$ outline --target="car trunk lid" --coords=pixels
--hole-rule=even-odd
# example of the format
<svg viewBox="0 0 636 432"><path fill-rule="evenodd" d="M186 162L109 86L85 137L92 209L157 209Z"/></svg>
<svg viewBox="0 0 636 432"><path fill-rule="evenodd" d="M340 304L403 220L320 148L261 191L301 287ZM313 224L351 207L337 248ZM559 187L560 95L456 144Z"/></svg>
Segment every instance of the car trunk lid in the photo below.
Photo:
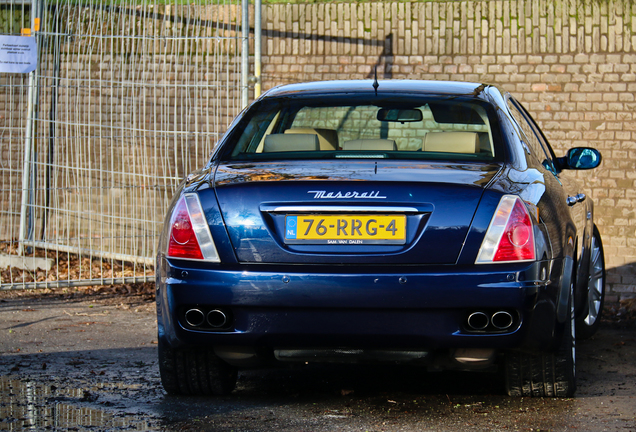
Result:
<svg viewBox="0 0 636 432"><path fill-rule="evenodd" d="M473 163L383 161L304 161L267 162L220 164L215 173L215 189L223 218L238 261L244 263L393 265L398 264L453 264L457 260L484 189L501 168L499 164Z"/></svg>

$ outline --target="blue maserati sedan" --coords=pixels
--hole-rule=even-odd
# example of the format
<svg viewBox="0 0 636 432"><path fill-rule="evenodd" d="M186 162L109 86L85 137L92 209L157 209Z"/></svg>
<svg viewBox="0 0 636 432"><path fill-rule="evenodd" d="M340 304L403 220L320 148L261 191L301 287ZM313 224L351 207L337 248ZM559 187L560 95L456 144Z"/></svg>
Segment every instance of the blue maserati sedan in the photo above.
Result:
<svg viewBox="0 0 636 432"><path fill-rule="evenodd" d="M375 81L336 81L286 85L270 90L241 113L220 140L206 166L188 176L178 188L168 212L159 243L156 270L159 363L163 387L170 394L227 394L235 388L239 368L302 362L406 364L450 370L501 370L509 395L569 398L576 391L575 339L591 336L598 328L604 298L605 272L602 242L593 219L593 203L566 171L596 168L602 161L598 150L579 146L558 157L527 110L511 95L497 86L475 83L416 81Z"/></svg>

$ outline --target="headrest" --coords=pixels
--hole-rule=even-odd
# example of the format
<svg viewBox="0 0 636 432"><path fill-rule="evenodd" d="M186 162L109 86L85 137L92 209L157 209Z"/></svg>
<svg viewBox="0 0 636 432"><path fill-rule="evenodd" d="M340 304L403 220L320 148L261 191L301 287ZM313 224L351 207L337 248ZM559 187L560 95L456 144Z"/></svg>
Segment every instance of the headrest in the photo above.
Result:
<svg viewBox="0 0 636 432"><path fill-rule="evenodd" d="M315 151L319 150L319 145L318 136L315 134L295 134L291 135L279 134L270 134L265 138L263 152L282 152L305 151Z"/></svg>
<svg viewBox="0 0 636 432"><path fill-rule="evenodd" d="M285 130L284 134L313 134L317 135L319 140L320 150L332 151L337 149L338 139L337 132L332 129L322 129L306 128L292 128Z"/></svg>
<svg viewBox="0 0 636 432"><path fill-rule="evenodd" d="M480 144L478 134L475 132L430 132L425 136L422 151L438 152L459 153L470 154L479 153Z"/></svg>

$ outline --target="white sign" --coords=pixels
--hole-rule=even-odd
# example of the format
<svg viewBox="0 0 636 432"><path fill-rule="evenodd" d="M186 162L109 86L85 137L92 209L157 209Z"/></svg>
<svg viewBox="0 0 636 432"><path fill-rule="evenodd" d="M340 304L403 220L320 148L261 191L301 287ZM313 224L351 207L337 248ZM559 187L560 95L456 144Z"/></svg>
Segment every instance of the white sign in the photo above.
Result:
<svg viewBox="0 0 636 432"><path fill-rule="evenodd" d="M18 36L0 36L0 72L17 73L28 73L34 71L37 65L37 49L34 37Z"/></svg>

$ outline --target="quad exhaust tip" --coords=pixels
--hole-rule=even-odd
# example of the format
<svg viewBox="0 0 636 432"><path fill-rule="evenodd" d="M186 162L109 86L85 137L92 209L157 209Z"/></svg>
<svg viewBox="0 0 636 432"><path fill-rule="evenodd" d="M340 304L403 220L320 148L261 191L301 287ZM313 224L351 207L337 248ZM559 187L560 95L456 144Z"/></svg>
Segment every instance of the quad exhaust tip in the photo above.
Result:
<svg viewBox="0 0 636 432"><path fill-rule="evenodd" d="M505 311L498 311L492 315L491 319L492 325L496 328L500 330L505 330L509 328L513 325L514 320L511 314Z"/></svg>
<svg viewBox="0 0 636 432"><path fill-rule="evenodd" d="M482 312L474 312L469 315L468 320L468 325L471 329L476 330L483 330L487 328L490 323L490 319L489 319L488 315Z"/></svg>
<svg viewBox="0 0 636 432"><path fill-rule="evenodd" d="M185 314L185 319L188 325L194 327L198 327L202 325L205 321L205 315L201 310L197 309L189 309Z"/></svg>
<svg viewBox="0 0 636 432"><path fill-rule="evenodd" d="M211 327L216 328L220 328L224 327L227 323L228 319L227 315L223 311L218 309L214 309L207 314L207 322Z"/></svg>
<svg viewBox="0 0 636 432"><path fill-rule="evenodd" d="M509 311L497 311L490 315L481 311L474 311L468 316L467 323L469 330L482 331L486 330L490 327L501 331L510 329L514 323L514 317Z"/></svg>

